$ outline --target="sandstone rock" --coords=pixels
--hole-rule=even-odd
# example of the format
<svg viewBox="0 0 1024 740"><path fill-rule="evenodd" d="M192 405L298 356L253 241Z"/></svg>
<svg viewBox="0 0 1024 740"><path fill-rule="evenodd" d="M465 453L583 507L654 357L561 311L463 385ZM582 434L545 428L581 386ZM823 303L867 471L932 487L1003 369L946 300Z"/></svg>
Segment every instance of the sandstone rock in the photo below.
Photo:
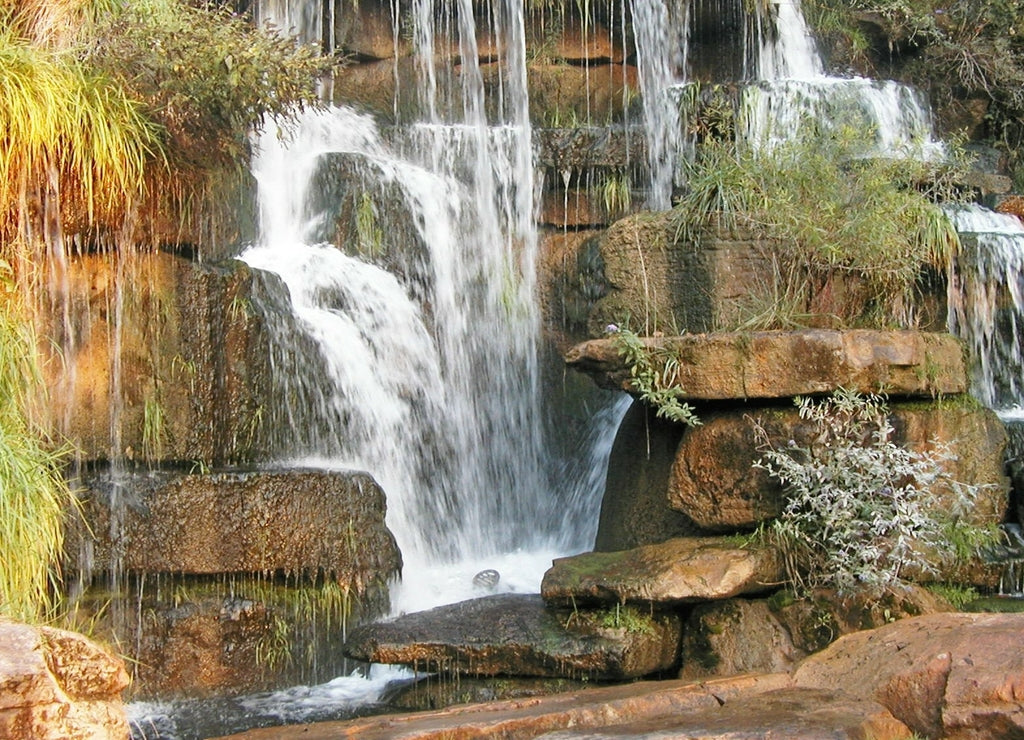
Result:
<svg viewBox="0 0 1024 740"><path fill-rule="evenodd" d="M792 440L804 446L815 432L813 426L800 419L796 409L748 408L701 414L702 426L686 430L680 439L668 484L668 506L690 518L705 531L730 531L750 529L782 512L785 501L780 485L763 470L751 467L763 455L753 431L755 422L763 427L771 444L778 450ZM892 442L918 452L934 451L936 444L947 444L958 457L944 466L952 480L981 487L973 516L977 523L1001 523L1008 505L1008 487L1003 471L1007 432L995 413L964 399L952 399L936 404L890 404L894 432ZM935 490L940 507L949 490Z"/></svg>
<svg viewBox="0 0 1024 740"><path fill-rule="evenodd" d="M722 538L692 538L674 539L661 543L618 552L595 552L557 559L544 576L541 589L543 598L553 604L631 603L668 605L729 598L740 594L764 592L782 581L781 563L773 551L734 544Z"/></svg>
<svg viewBox="0 0 1024 740"><path fill-rule="evenodd" d="M678 357L679 368L665 382L680 387L683 400L769 399L829 393L841 388L867 393L885 392L891 396L931 396L964 393L968 385L961 344L950 334L908 331L846 330L804 330L698 334L642 340L647 346L661 349ZM576 346L565 357L568 365L593 376L598 386L633 391L631 378L614 338L592 340Z"/></svg>
<svg viewBox="0 0 1024 740"><path fill-rule="evenodd" d="M623 94L628 90L638 90L638 75L636 67L616 64L598 64L591 67L538 62L527 64L527 83L529 90L530 118L538 127L573 128L578 126L589 127L595 125L599 128L610 122L621 122L625 116L624 102L629 96ZM497 90L498 77L494 73L491 86Z"/></svg>
<svg viewBox="0 0 1024 740"><path fill-rule="evenodd" d="M682 647L682 665L679 678L695 680L712 676L726 676L750 673L774 673L790 671L807 653L795 645L786 627L775 617L768 601L737 598L697 605L690 614L685 625Z"/></svg>
<svg viewBox="0 0 1024 740"><path fill-rule="evenodd" d="M546 696L593 687L593 682L562 678L446 676L442 674L431 674L381 698L383 702L397 710L424 711L460 704L488 702L512 699L526 699Z"/></svg>
<svg viewBox="0 0 1024 740"><path fill-rule="evenodd" d="M1024 714L1020 700L1024 692L1024 657L1019 649L1024 622L1024 614L935 614L897 622L877 629L845 636L825 650L806 659L793 675L798 686L835 687L850 697L878 701L915 732L926 737L997 739L1024 737Z"/></svg>
<svg viewBox="0 0 1024 740"><path fill-rule="evenodd" d="M358 595L386 591L386 581L401 569L401 555L384 521L386 507L384 493L368 474L356 472L290 469L285 471L215 473L210 475L144 474L119 480L108 477L90 479L84 515L94 536L92 566L97 570L111 569L115 556L120 558L120 569L145 573L323 572L352 587ZM79 527L68 542L76 550L89 540L89 532ZM111 536L111 517L122 524Z"/></svg>
<svg viewBox="0 0 1024 740"><path fill-rule="evenodd" d="M129 734L128 723L121 704L120 693L128 684L128 675L122 662L81 635L53 628L33 627L0 618L0 735L8 740L125 740Z"/></svg>
<svg viewBox="0 0 1024 740"><path fill-rule="evenodd" d="M725 704L718 708L700 709L694 712L642 718L638 721L594 729L570 729L539 735L546 740L612 740L616 738L653 738L664 740L764 740L777 737L789 740L841 740L868 738L875 740L907 740L910 730L878 702L868 700L854 701L833 692L809 688L789 688L769 692Z"/></svg>
<svg viewBox="0 0 1024 740"><path fill-rule="evenodd" d="M490 675L538 676L601 679L619 679L637 677L668 669L676 662L681 625L678 616L638 611L621 612L615 609L602 613L559 611L547 608L538 595L499 594L403 616L391 622L360 626L353 631L345 647L349 656L370 662L411 665L418 670L437 671L481 676Z"/></svg>

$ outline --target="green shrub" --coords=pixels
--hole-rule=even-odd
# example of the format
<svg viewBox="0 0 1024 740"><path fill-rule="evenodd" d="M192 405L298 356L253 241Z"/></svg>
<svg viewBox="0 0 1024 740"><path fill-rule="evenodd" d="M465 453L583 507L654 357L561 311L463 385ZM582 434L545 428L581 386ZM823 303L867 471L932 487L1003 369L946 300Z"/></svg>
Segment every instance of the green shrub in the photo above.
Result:
<svg viewBox="0 0 1024 740"><path fill-rule="evenodd" d="M782 483L787 498L782 515L761 530L761 535L780 548L785 557L788 579L801 591L830 587L844 594L860 591L879 593L900 586L908 569L916 574L935 575L940 567L969 559L980 546L995 539L997 529L976 526L966 521L980 488L958 482L947 473L944 466L954 455L943 445L926 452L912 451L893 443L888 409L882 398L841 391L824 400L798 399L800 418L813 425L812 441L803 447L791 439L781 450L772 447L763 426L754 425L764 456L754 464Z"/></svg>
<svg viewBox="0 0 1024 740"><path fill-rule="evenodd" d="M679 358L671 349L646 344L634 333L627 329L619 329L614 337L617 349L630 371L632 385L642 401L654 408L658 417L695 427L701 423L690 405L680 400L683 393L676 380Z"/></svg>

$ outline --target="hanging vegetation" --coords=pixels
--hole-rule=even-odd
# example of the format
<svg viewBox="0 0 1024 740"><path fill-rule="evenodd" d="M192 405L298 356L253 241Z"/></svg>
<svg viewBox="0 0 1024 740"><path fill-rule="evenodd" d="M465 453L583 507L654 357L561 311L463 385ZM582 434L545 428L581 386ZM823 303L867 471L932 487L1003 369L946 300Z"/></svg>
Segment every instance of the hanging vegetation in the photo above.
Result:
<svg viewBox="0 0 1024 740"><path fill-rule="evenodd" d="M823 134L809 127L791 140L769 148L735 143L729 139L707 138L699 148L696 158L688 164L687 188L672 214L678 238L695 243L710 224L749 230L769 246L767 256L775 271L765 282L765 295L750 297L744 329L789 328L811 324L894 326L913 325L917 289L923 266L931 265L943 270L959 244L957 234L935 201L954 199L957 165L865 156L864 136L849 130ZM840 279L856 286L856 297L838 295L834 301L828 300Z"/></svg>

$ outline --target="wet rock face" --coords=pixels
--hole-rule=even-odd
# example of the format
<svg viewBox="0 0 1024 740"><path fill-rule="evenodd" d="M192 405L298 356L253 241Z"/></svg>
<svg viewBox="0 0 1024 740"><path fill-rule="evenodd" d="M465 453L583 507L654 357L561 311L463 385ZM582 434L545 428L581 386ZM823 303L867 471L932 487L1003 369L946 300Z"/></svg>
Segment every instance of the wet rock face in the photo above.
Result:
<svg viewBox="0 0 1024 740"><path fill-rule="evenodd" d="M8 740L124 740L130 734L120 697L129 681L123 662L81 635L46 627L33 627L0 618L0 735Z"/></svg>
<svg viewBox="0 0 1024 740"><path fill-rule="evenodd" d="M676 662L681 625L677 615L616 607L599 613L549 609L537 595L501 594L407 615L386 623L366 625L354 630L344 648L350 657L371 662L409 665L421 670L481 676L504 675L604 679L635 678L671 668Z"/></svg>
<svg viewBox="0 0 1024 740"><path fill-rule="evenodd" d="M50 300L59 308L44 320L43 334L54 342L41 347L55 354L48 366L55 427L75 445L84 460L104 460L116 455L132 459L221 462L252 458L261 445L260 407L269 383L268 353L262 325L253 309L254 273L241 262L229 262L213 268L160 252L125 256L119 267L117 255L84 254L69 261L64 279L52 280ZM119 295L114 284L120 269L126 287Z"/></svg>
<svg viewBox="0 0 1024 740"><path fill-rule="evenodd" d="M120 559L119 570L147 573L185 573L198 574L275 572L327 574L341 583L350 585L358 593L386 590L386 581L401 570L401 555L384 521L386 509L384 493L366 473L295 469L276 472L227 473L196 475L144 473L121 481L109 477L89 479L84 516L96 538L92 545L94 570L112 569L115 557ZM87 538L89 533L77 527L69 547L82 547L74 541ZM111 538L111 517L120 522L117 535Z"/></svg>

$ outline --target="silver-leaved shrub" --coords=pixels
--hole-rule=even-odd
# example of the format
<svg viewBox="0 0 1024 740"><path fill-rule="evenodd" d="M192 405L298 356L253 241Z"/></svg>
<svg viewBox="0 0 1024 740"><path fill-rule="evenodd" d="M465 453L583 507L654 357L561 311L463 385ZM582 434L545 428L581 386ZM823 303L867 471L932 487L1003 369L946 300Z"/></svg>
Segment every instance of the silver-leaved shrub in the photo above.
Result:
<svg viewBox="0 0 1024 740"><path fill-rule="evenodd" d="M955 481L947 471L947 464L956 458L947 445L935 444L930 451L911 451L892 441L893 430L883 398L842 391L822 400L797 398L800 417L813 425L809 443L799 444L793 440L776 450L760 423L754 426L764 456L755 463L783 485L787 500L780 516L760 532L783 552L788 580L800 591L830 587L844 594L863 591L880 593L902 585L906 571L919 575L936 574L941 567L970 558L984 544L994 540L997 529L972 525L967 519L981 487Z"/></svg>

